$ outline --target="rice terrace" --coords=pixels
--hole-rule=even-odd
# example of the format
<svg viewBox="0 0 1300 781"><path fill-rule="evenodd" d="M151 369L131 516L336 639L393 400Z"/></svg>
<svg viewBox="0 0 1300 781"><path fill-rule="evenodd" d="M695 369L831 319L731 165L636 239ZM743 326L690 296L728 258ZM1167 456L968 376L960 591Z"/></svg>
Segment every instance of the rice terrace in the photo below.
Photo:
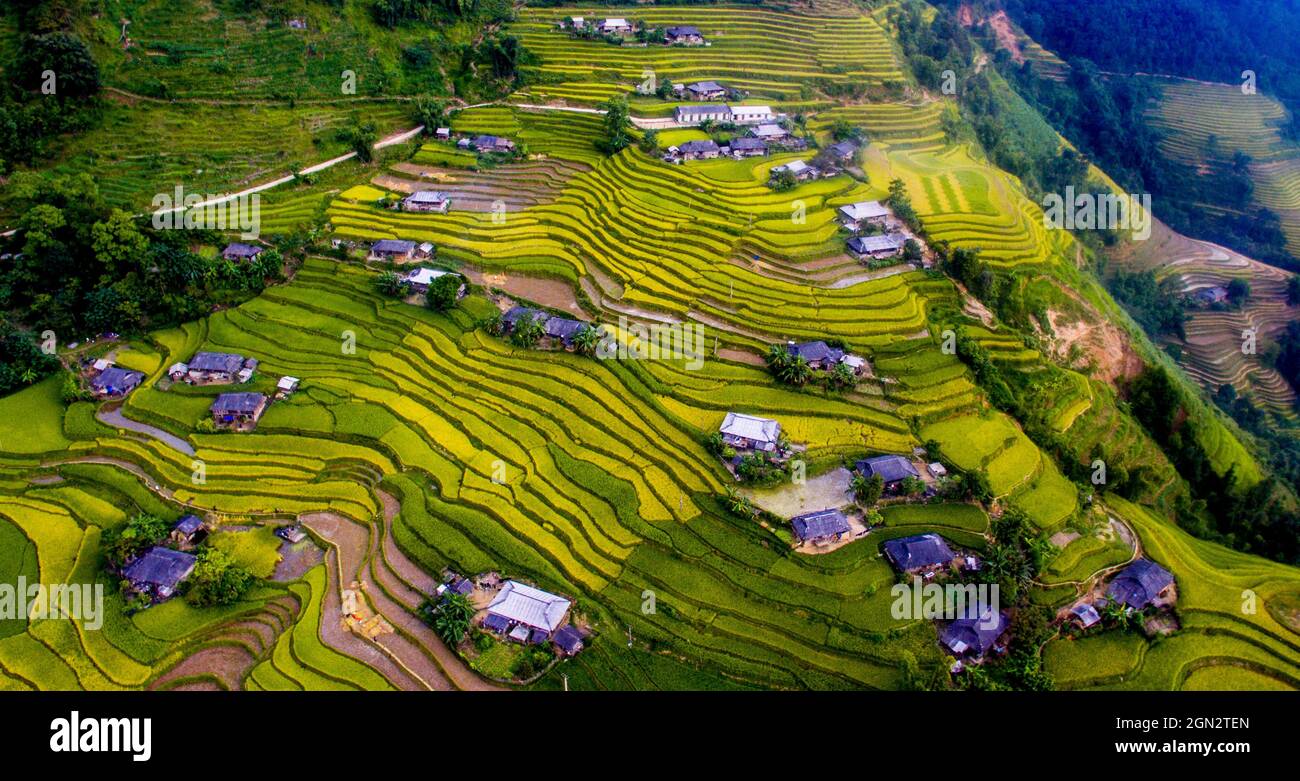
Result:
<svg viewBox="0 0 1300 781"><path fill-rule="evenodd" d="M833 690L1294 690L1300 688L1300 500L1297 493L1300 269L1278 259L1297 250L1296 140L1286 135L1293 100L1152 76L1142 115L1161 133L1161 155L1210 177L1236 163L1259 205L1278 210L1277 256L1165 219L1157 190L1151 236L1051 225L1045 196L1140 193L1050 100L1085 77L1119 90L1119 68L1085 65L998 3L871 0L564 5L503 0L21 0L0 9L0 235L0 690L488 691ZM232 203L256 210L251 225L204 224L204 205ZM980 596L920 611L920 589ZM1218 215L1255 207L1206 203ZM175 193L176 219L157 219Z"/></svg>

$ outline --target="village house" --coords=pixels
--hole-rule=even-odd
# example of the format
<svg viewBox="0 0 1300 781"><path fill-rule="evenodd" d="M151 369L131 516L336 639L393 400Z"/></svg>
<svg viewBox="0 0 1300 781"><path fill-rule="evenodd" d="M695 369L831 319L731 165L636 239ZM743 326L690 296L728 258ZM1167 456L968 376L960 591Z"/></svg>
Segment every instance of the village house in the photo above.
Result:
<svg viewBox="0 0 1300 781"><path fill-rule="evenodd" d="M509 332L514 330L518 323L524 320L544 321L549 315L539 310L521 306L515 306L503 314L501 318L502 327L505 332Z"/></svg>
<svg viewBox="0 0 1300 781"><path fill-rule="evenodd" d="M448 271L421 267L412 270L404 277L404 281L412 292L422 294L427 293L429 287L434 280L446 276L460 276ZM467 291L467 286L462 282L457 291L457 299L463 298Z"/></svg>
<svg viewBox="0 0 1300 781"><path fill-rule="evenodd" d="M450 205L450 198L446 194L436 191L426 190L415 192L403 199L402 204L405 211L446 213Z"/></svg>
<svg viewBox="0 0 1300 781"><path fill-rule="evenodd" d="M183 549L187 550L195 546L207 536L208 530L202 519L193 514L181 517L176 523L169 534L170 541Z"/></svg>
<svg viewBox="0 0 1300 781"><path fill-rule="evenodd" d="M959 617L948 623L940 633L940 641L956 658L980 659L989 652L998 648L998 641L1007 630L1008 624L1006 616L994 606L976 602L963 605Z"/></svg>
<svg viewBox="0 0 1300 781"><path fill-rule="evenodd" d="M685 91L689 93L692 98L696 100L708 101L721 100L725 99L727 95L727 88L715 81L702 81L696 83L690 84L685 87Z"/></svg>
<svg viewBox="0 0 1300 781"><path fill-rule="evenodd" d="M240 262L251 260L266 249L259 246L236 242L228 245L222 250L222 258L229 261Z"/></svg>
<svg viewBox="0 0 1300 781"><path fill-rule="evenodd" d="M475 150L481 153L509 153L514 151L515 145L513 141L502 137L491 135L480 135L472 139L471 144Z"/></svg>
<svg viewBox="0 0 1300 781"><path fill-rule="evenodd" d="M681 125L696 125L704 122L727 123L731 121L732 117L730 108L725 105L686 105L675 108L675 121Z"/></svg>
<svg viewBox="0 0 1300 781"><path fill-rule="evenodd" d="M544 642L550 639L563 623L572 604L569 600L510 579L505 583L486 609L487 615L483 622L483 627L506 635L521 642Z"/></svg>
<svg viewBox="0 0 1300 781"><path fill-rule="evenodd" d="M267 407L268 399L264 394L253 392L240 392L238 393L224 393L219 395L210 407L213 422L219 427L224 428L250 430L254 427Z"/></svg>
<svg viewBox="0 0 1300 781"><path fill-rule="evenodd" d="M1175 582L1173 576L1166 570L1150 560L1140 558L1120 572L1111 582L1106 591L1108 599L1135 610L1141 610L1151 606L1162 606L1167 603Z"/></svg>
<svg viewBox="0 0 1300 781"><path fill-rule="evenodd" d="M934 532L885 541L883 547L884 553L893 566L901 572L911 574L947 566L951 564L957 557L944 538Z"/></svg>
<svg viewBox="0 0 1300 781"><path fill-rule="evenodd" d="M776 117L769 105L741 105L741 106L730 106L731 120L735 124L758 124L769 123Z"/></svg>
<svg viewBox="0 0 1300 781"><path fill-rule="evenodd" d="M718 146L713 140L691 140L680 144L678 148L679 153L682 158L692 160L717 158L721 152Z"/></svg>
<svg viewBox="0 0 1300 781"><path fill-rule="evenodd" d="M113 366L108 366L91 379L90 386L94 395L101 398L118 398L129 394L143 382L144 376L141 372L131 371Z"/></svg>
<svg viewBox="0 0 1300 781"><path fill-rule="evenodd" d="M426 241L418 245L416 249L416 257L421 258L428 258L432 256L436 249L435 245L431 242Z"/></svg>
<svg viewBox="0 0 1300 781"><path fill-rule="evenodd" d="M803 359L813 369L823 371L832 371L840 362L846 365L856 374L861 374L865 366L866 361L839 348L830 347L825 341L818 341L798 343L792 341L787 344L787 350L791 356Z"/></svg>
<svg viewBox="0 0 1300 781"><path fill-rule="evenodd" d="M902 456L896 455L883 455L858 461L855 466L855 470L864 476L870 478L877 475L882 478L886 492L893 492L899 489L904 481L910 478L920 479L919 473L912 463Z"/></svg>
<svg viewBox="0 0 1300 781"><path fill-rule="evenodd" d="M277 388L276 398L283 398L293 394L298 389L300 382L298 378L290 376L282 376L277 383L276 390Z"/></svg>
<svg viewBox="0 0 1300 781"><path fill-rule="evenodd" d="M1080 629L1087 629L1099 623L1101 619L1097 608L1092 604L1085 602L1075 606L1070 612L1070 620L1076 624Z"/></svg>
<svg viewBox="0 0 1300 781"><path fill-rule="evenodd" d="M706 41L697 26L682 25L666 27L665 34L666 41L671 44L696 45L702 44Z"/></svg>
<svg viewBox="0 0 1300 781"><path fill-rule="evenodd" d="M855 231L861 230L865 225L873 225L884 227L890 215L889 210L878 201L862 201L842 206L838 209L841 224L850 230Z"/></svg>
<svg viewBox="0 0 1300 781"><path fill-rule="evenodd" d="M1211 305L1228 302L1229 294L1227 288L1222 286L1214 286L1199 290L1195 293L1195 297L1198 302L1204 305Z"/></svg>
<svg viewBox="0 0 1300 781"><path fill-rule="evenodd" d="M584 638L582 633L575 625L570 624L562 627L555 632L552 638L553 645L564 655L571 657L583 650L584 644Z"/></svg>
<svg viewBox="0 0 1300 781"><path fill-rule="evenodd" d="M411 260L415 254L416 246L415 242L406 240L384 239L376 242L371 247L369 259L376 260L386 259L391 260Z"/></svg>
<svg viewBox="0 0 1300 781"><path fill-rule="evenodd" d="M597 26L601 33L612 35L622 35L631 33L633 30L633 25L623 18L606 18Z"/></svg>
<svg viewBox="0 0 1300 781"><path fill-rule="evenodd" d="M235 381L239 373L247 365L243 355L211 352L199 352L193 356L186 367L186 376L191 384L229 384Z"/></svg>
<svg viewBox="0 0 1300 781"><path fill-rule="evenodd" d="M435 138L439 140L450 140L451 136L451 129L448 127L440 127L435 129Z"/></svg>
<svg viewBox="0 0 1300 781"><path fill-rule="evenodd" d="M275 528L274 534L289 543L295 545L307 539L308 535L301 528L296 525L286 525Z"/></svg>
<svg viewBox="0 0 1300 781"><path fill-rule="evenodd" d="M945 466L939 462L932 462L927 465L927 469L934 478L942 478L947 476L948 472Z"/></svg>
<svg viewBox="0 0 1300 781"><path fill-rule="evenodd" d="M174 550L156 545L137 558L124 568L123 577L135 594L148 599L152 602L160 602L173 597L179 586L192 573L196 563L196 557L189 553Z"/></svg>
<svg viewBox="0 0 1300 781"><path fill-rule="evenodd" d="M890 258L898 255L902 250L906 240L903 234L892 233L867 236L858 236L848 239L847 246L849 251L861 260Z"/></svg>
<svg viewBox="0 0 1300 781"><path fill-rule="evenodd" d="M750 131L752 136L759 139L776 141L789 137L789 132L779 124L771 123L764 123L757 126Z"/></svg>
<svg viewBox="0 0 1300 781"><path fill-rule="evenodd" d="M251 381L253 375L256 371L259 364L258 359L250 358L245 361L243 366L236 374L236 380L240 383L246 383Z"/></svg>
<svg viewBox="0 0 1300 781"><path fill-rule="evenodd" d="M803 161L797 160L786 164L775 166L771 169L770 174L775 175L784 171L789 171L797 181L805 181L817 178L819 170L809 165Z"/></svg>
<svg viewBox="0 0 1300 781"><path fill-rule="evenodd" d="M588 323L582 321L557 317L550 317L543 325L543 332L551 347L562 347L567 350L574 350L574 338L589 327Z"/></svg>
<svg viewBox="0 0 1300 781"><path fill-rule="evenodd" d="M767 153L767 146L765 142L757 138L738 138L732 140L730 144L730 148L733 154L740 157L747 157L762 156Z"/></svg>
<svg viewBox="0 0 1300 781"><path fill-rule="evenodd" d="M781 430L780 424L776 421L740 413L728 412L719 430L726 445L734 448L760 450L771 452L778 449Z"/></svg>
<svg viewBox="0 0 1300 781"><path fill-rule="evenodd" d="M851 162L855 157L858 150L858 145L852 141L845 140L827 147L827 152L829 156L842 162Z"/></svg>
<svg viewBox="0 0 1300 781"><path fill-rule="evenodd" d="M791 519L792 530L796 539L801 543L811 542L816 545L824 545L841 539L851 531L848 519L840 510L832 508L801 515Z"/></svg>

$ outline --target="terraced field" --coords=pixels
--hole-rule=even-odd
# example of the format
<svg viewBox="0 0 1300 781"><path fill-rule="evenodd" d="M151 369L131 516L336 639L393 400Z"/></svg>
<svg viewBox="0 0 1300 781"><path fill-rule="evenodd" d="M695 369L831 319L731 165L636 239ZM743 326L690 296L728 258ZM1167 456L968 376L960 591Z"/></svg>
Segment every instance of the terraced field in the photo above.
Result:
<svg viewBox="0 0 1300 781"><path fill-rule="evenodd" d="M1300 647L1295 628L1279 622L1269 604L1291 604L1300 590L1300 578L1294 569L1233 552L1191 537L1171 523L1123 500L1112 500L1109 508L1128 523L1140 537L1147 556L1163 563L1176 563L1179 632L1153 643L1140 635L1113 632L1081 640L1054 639L1045 650L1046 666L1062 688L1086 688L1160 690L1203 687L1217 680L1221 688L1236 683L1246 688L1300 689Z"/></svg>
<svg viewBox="0 0 1300 781"><path fill-rule="evenodd" d="M734 479L702 444L730 409L777 418L812 470L826 470L871 453L905 453L932 439L956 469L985 471L998 501L1025 510L1043 537L1079 525L1080 491L1010 416L991 410L961 360L939 349L940 329L957 322L1002 365L1031 375L1046 423L1081 449L1127 465L1148 465L1144 498L1163 508L1182 489L1174 471L1101 380L1048 365L1047 355L988 319L942 274L903 267L869 271L844 255L834 210L845 203L885 197L891 179L902 179L931 239L972 248L1023 286L1072 283L1088 298L1069 235L1044 229L1041 213L1016 180L943 138L941 103L804 104L803 85L812 80L879 84L904 78L884 28L844 0L829 0L812 17L754 7L642 7L622 12L657 25L698 24L713 45L689 49L574 42L551 28L565 15L601 16L607 8L527 9L510 29L541 56L542 81L507 103L457 111L456 132L506 135L526 146L527 159L493 168L436 142L364 170L345 166L266 196L267 231L295 231L323 216L333 237L361 242L390 237L435 242L438 263L525 300L544 284L548 305L594 321L702 325L706 360L606 360L516 347L481 327L499 306L478 288L446 316L377 294L371 266L317 256L251 302L137 340L118 360L149 375L120 412L182 441L179 451L163 438L103 425L89 402L64 406L52 380L0 400L0 580L94 581L99 537L139 511L173 517L187 506L234 530L297 517L324 553L295 573L266 581L237 606L199 611L177 600L127 618L111 594L104 632L64 620L0 625L0 688L487 689L414 613L441 570L503 573L569 596L595 632L584 652L535 684L538 689L889 689L904 685L910 671L942 662L932 623L891 617L893 573L879 552L883 541L932 529L977 552L988 546L989 516L976 505L891 504L870 536L819 556L793 553L784 529L727 512L720 498ZM1144 550L1179 577L1181 633L1158 643L1120 634L1048 645L1047 665L1064 687L1202 688L1222 668L1257 686L1297 688L1300 642L1275 611L1300 599L1296 570L1193 540L1151 509L1116 500L1107 508L1137 533ZM630 88L647 67L672 80L723 79L787 109L816 111L808 126L823 134L837 118L865 127L873 140L860 169L777 193L766 186L770 168L800 155L667 165L632 148L610 157L598 151L599 115L529 109L519 104L557 101L590 104ZM166 366L203 348L258 357L260 384L287 373L303 380L298 393L272 405L252 434L202 433L215 387L157 386ZM195 28L173 54L150 55L146 43L177 20L153 1L110 4L143 20L130 34L143 44L109 71L122 80L169 74L178 90L220 95L210 67L182 75L182 63L225 61L233 78L253 71L246 24ZM774 341L835 338L872 360L873 374L845 393L778 386L758 358ZM114 165L136 166L115 195L127 202L148 191L152 177L185 178L213 166L213 185L288 164L250 130L230 131L253 157L200 153L138 164L125 148ZM365 43L345 36L339 51L303 58L291 31L274 29L283 51L247 89L258 95L339 66ZM302 126L303 111L242 107L293 141L280 147L326 151L341 109L320 107L321 126ZM1065 549L1043 581L1064 588L1119 560L1116 546L1084 539ZM433 186L453 193L449 214L409 213L376 207L377 197ZM1217 427L1216 468L1251 460L1238 441ZM379 619L373 637L345 630L344 606ZM1236 605L1246 587L1275 609L1243 614ZM382 50L363 74L382 72L392 52Z"/></svg>
<svg viewBox="0 0 1300 781"><path fill-rule="evenodd" d="M604 18L610 9L598 7L526 8L509 30L541 58L540 70L549 83L528 88L526 97L589 104L603 101L616 92L628 92L652 71L658 79L680 82L714 79L778 102L798 100L802 82L824 79L839 83L857 82L876 84L903 79L886 33L871 16L803 16L750 6L699 8L677 6L657 8L618 9L622 17L656 27L684 24L698 26L710 45L697 47L639 46L633 42L620 46L598 41L573 40L555 25L567 17Z"/></svg>
<svg viewBox="0 0 1300 781"><path fill-rule="evenodd" d="M1212 167L1225 165L1238 150L1252 157L1250 169L1257 202L1278 214L1291 253L1300 258L1300 146L1283 138L1279 129L1287 118L1286 109L1275 100L1261 93L1246 95L1236 86L1165 80L1159 82L1161 97L1148 113L1153 125L1166 131L1161 147L1170 157L1194 166Z"/></svg>
<svg viewBox="0 0 1300 781"><path fill-rule="evenodd" d="M1285 329L1287 323L1300 316L1300 307L1288 304L1286 289L1289 273L1253 260L1225 248L1176 234L1157 221L1148 242L1132 242L1115 256L1127 270L1154 270L1157 279L1173 278L1180 289L1189 294L1213 286L1224 286L1235 277L1249 282L1251 295L1242 309L1219 311L1192 308L1186 328L1187 338L1179 341L1183 349L1180 364L1191 377L1212 393L1226 383L1284 418L1293 419L1297 397L1289 383L1260 357L1265 343ZM1254 329L1257 335L1258 351L1253 354L1243 352L1243 332Z"/></svg>

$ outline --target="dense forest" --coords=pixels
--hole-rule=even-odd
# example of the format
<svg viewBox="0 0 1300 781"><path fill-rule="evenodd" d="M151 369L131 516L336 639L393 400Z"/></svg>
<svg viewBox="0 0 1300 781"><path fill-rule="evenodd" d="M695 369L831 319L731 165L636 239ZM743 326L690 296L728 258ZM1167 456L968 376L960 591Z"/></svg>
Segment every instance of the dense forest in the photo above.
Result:
<svg viewBox="0 0 1300 781"><path fill-rule="evenodd" d="M1300 24L1300 3L1271 0L1077 0L1005 0L1003 4L1010 16L1035 40L1063 57L1087 59L1108 72L1165 74L1229 83L1239 83L1245 70L1256 72L1258 88L1283 100L1294 110L1300 105L1300 46L1295 45Z"/></svg>

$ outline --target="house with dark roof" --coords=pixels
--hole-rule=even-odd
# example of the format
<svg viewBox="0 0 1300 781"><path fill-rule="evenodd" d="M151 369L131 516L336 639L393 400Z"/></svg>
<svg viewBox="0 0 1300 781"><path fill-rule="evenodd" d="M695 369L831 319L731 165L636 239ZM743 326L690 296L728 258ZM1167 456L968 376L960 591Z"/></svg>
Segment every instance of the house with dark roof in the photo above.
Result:
<svg viewBox="0 0 1300 781"><path fill-rule="evenodd" d="M584 648L584 638L581 632L570 623L557 630L551 638L555 646L566 656L574 656Z"/></svg>
<svg viewBox="0 0 1300 781"><path fill-rule="evenodd" d="M224 393L219 395L210 407L213 422L220 428L240 429L247 430L254 427L267 407L268 399L264 394L253 392L241 392L239 393Z"/></svg>
<svg viewBox="0 0 1300 781"><path fill-rule="evenodd" d="M173 527L168 538L174 543L183 548L189 548L202 541L207 535L207 528L201 518L192 514L181 517Z"/></svg>
<svg viewBox="0 0 1300 781"><path fill-rule="evenodd" d="M811 542L815 544L824 544L842 539L844 535L850 533L850 525L847 517L839 509L831 508L797 516L791 519L792 529L795 537L802 543Z"/></svg>
<svg viewBox="0 0 1300 781"><path fill-rule="evenodd" d="M1175 582L1172 574L1154 562L1146 559L1139 559L1120 572L1111 582L1106 592L1109 599L1136 610L1141 610L1149 606L1156 605L1169 597Z"/></svg>
<svg viewBox="0 0 1300 781"><path fill-rule="evenodd" d="M173 596L180 585L192 572L196 563L196 557L191 554L155 545L124 568L123 577L129 584L132 591L155 602L163 601Z"/></svg>
<svg viewBox="0 0 1300 781"><path fill-rule="evenodd" d="M668 43L672 44L695 45L703 44L705 40L701 32L697 26L685 25L667 27L665 31L665 37Z"/></svg>
<svg viewBox="0 0 1300 781"><path fill-rule="evenodd" d="M934 532L906 537L887 540L883 546L886 557L900 572L909 573L948 565L957 557L944 538Z"/></svg>
<svg viewBox="0 0 1300 781"><path fill-rule="evenodd" d="M480 135L475 137L471 140L471 144L477 152L498 153L506 153L513 152L515 148L514 142L505 138L493 135Z"/></svg>
<svg viewBox="0 0 1300 781"><path fill-rule="evenodd" d="M210 352L199 352L194 355L187 365L186 377L190 383L215 384L225 384L234 382L238 374L245 366L245 356L234 354Z"/></svg>
<svg viewBox="0 0 1300 781"><path fill-rule="evenodd" d="M693 160L700 159L710 159L718 157L720 150L718 146L714 141L706 139L686 141L678 146L679 154L685 159Z"/></svg>
<svg viewBox="0 0 1300 781"><path fill-rule="evenodd" d="M797 343L792 341L787 344L787 351L793 357L803 359L811 368L824 371L834 369L846 353L842 349L830 347L825 341L817 341Z"/></svg>
<svg viewBox="0 0 1300 781"><path fill-rule="evenodd" d="M416 248L416 243L408 240L384 239L376 242L372 245L370 252L370 259L409 260L413 258Z"/></svg>
<svg viewBox="0 0 1300 781"><path fill-rule="evenodd" d="M430 190L423 190L412 193L402 201L404 211L447 213L450 203L450 197L444 193Z"/></svg>
<svg viewBox="0 0 1300 781"><path fill-rule="evenodd" d="M851 161L855 156L858 150L858 145L851 141L845 140L827 147L827 151L830 156L842 161Z"/></svg>
<svg viewBox="0 0 1300 781"><path fill-rule="evenodd" d="M855 465L856 471L868 478L878 475L882 478L886 490L898 487L905 480L909 478L920 478L919 472L909 460L902 456L896 455L884 455L857 461Z"/></svg>
<svg viewBox="0 0 1300 781"><path fill-rule="evenodd" d="M998 641L1007 630L1008 624L1006 615L994 606L976 602L963 605L958 618L948 623L940 633L940 641L955 657L980 658L998 647Z"/></svg>
<svg viewBox="0 0 1300 781"><path fill-rule="evenodd" d="M131 392L143 382L144 376L141 372L131 371L111 366L102 371L92 379L90 383L92 391L96 396L103 398L116 398L124 396Z"/></svg>
<svg viewBox="0 0 1300 781"><path fill-rule="evenodd" d="M557 317L550 317L543 326L544 334L552 346L561 346L567 350L573 349L575 337L589 326L587 322Z"/></svg>
<svg viewBox="0 0 1300 781"><path fill-rule="evenodd" d="M726 87L715 81L702 81L696 83L690 84L685 87L685 91L688 92L693 99L708 101L725 99L727 92Z"/></svg>
<svg viewBox="0 0 1300 781"><path fill-rule="evenodd" d="M222 252L222 259L238 262L251 260L264 251L265 247L236 242L227 245Z"/></svg>
<svg viewBox="0 0 1300 781"><path fill-rule="evenodd" d="M507 632L512 625L511 621L504 616L490 613L485 616L481 623L482 627L496 633L503 634Z"/></svg>
<svg viewBox="0 0 1300 781"><path fill-rule="evenodd" d="M743 157L764 156L767 152L767 145L762 139L756 138L738 138L731 141L730 146L733 154Z"/></svg>
<svg viewBox="0 0 1300 781"><path fill-rule="evenodd" d="M675 108L675 119L678 124L689 125L697 124L707 121L726 123L732 121L731 108L725 105L686 105Z"/></svg>

